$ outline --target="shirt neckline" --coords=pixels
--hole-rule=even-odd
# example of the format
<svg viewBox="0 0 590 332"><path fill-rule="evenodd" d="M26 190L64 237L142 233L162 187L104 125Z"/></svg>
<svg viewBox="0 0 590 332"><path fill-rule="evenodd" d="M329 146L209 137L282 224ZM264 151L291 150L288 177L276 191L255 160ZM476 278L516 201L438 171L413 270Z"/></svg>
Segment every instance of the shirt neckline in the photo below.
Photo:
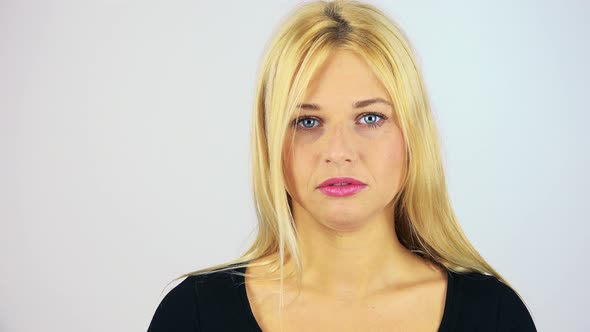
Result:
<svg viewBox="0 0 590 332"><path fill-rule="evenodd" d="M452 311L454 290L455 286L455 279L452 271L445 269L447 273L447 285L443 315L438 328L437 331L440 332L450 331L450 316ZM245 276L246 266L235 269L241 274L238 274L238 282L239 294L242 301L242 305L246 308L246 312L248 323L250 328L256 330L254 331L262 332L262 329L258 323L253 313L253 311L248 298L245 282Z"/></svg>

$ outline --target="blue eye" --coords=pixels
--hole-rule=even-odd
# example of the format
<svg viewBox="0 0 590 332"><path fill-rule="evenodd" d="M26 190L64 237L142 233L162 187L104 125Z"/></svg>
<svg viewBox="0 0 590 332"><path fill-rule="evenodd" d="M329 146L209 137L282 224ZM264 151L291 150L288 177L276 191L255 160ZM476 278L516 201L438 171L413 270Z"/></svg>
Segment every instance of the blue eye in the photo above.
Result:
<svg viewBox="0 0 590 332"><path fill-rule="evenodd" d="M366 123L360 123L365 125L370 128L375 128L380 127L387 118L386 116L380 113L364 113L361 115L361 119L365 119ZM291 125L295 128L302 124L301 128L304 130L310 130L314 128L314 123L320 121L314 117L301 117L303 118L296 119L292 121Z"/></svg>
<svg viewBox="0 0 590 332"><path fill-rule="evenodd" d="M372 128L375 128L380 126L382 121L378 121L377 117L383 118L383 116L378 115L380 114L370 113L366 113L368 114L364 114L363 117L365 119L373 119L371 120L366 120L371 123L367 123L368 126Z"/></svg>
<svg viewBox="0 0 590 332"><path fill-rule="evenodd" d="M312 118L304 118L298 122L302 123L304 128L309 129L313 128L313 121L317 121L316 119Z"/></svg>

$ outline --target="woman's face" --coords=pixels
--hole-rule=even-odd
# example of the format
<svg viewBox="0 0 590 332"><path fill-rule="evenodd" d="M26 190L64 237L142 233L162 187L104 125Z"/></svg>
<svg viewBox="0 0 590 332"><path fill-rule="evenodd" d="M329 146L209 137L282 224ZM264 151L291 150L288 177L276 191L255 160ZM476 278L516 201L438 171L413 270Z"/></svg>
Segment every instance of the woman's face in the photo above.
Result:
<svg viewBox="0 0 590 332"><path fill-rule="evenodd" d="M402 134L395 121L394 110L386 90L362 58L352 51L338 49L313 76L300 107L301 111L295 127L291 126L287 134L283 154L287 185L292 198L292 210L295 220L303 218L317 221L335 230L354 230L366 223L385 217L392 218L393 214L392 200L398 191L401 182L405 155L405 147ZM326 180L335 177L352 177L366 184L360 191L348 196L330 196L317 187ZM291 146L291 136L294 132L295 138ZM383 101L370 102L378 99Z"/></svg>

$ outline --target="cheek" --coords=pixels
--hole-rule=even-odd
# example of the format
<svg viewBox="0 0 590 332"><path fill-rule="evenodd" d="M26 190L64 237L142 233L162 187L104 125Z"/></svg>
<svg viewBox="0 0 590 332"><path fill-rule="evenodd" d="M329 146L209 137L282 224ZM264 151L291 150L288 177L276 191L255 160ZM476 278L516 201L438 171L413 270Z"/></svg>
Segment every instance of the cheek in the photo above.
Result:
<svg viewBox="0 0 590 332"><path fill-rule="evenodd" d="M380 175L392 181L398 182L402 174L405 161L405 147L402 136L398 134L394 139L385 141L376 148L373 153L374 163L378 168Z"/></svg>
<svg viewBox="0 0 590 332"><path fill-rule="evenodd" d="M294 150L285 150L283 153L283 160L284 174L287 187L287 191L293 196L296 190L300 185L301 181L303 180L302 177L306 175L304 163L305 163L304 159L306 156L300 153L299 149L295 148ZM308 172L310 167L307 167Z"/></svg>
<svg viewBox="0 0 590 332"><path fill-rule="evenodd" d="M311 180L312 175L315 170L313 166L314 162L313 161L314 156L308 146L302 145L295 145L292 151L283 153L283 160L285 172L285 178L288 191L292 196L298 197L297 193L310 188L306 188L311 185L312 181Z"/></svg>
<svg viewBox="0 0 590 332"><path fill-rule="evenodd" d="M392 143L387 146L387 150L386 157L390 163L397 165L399 164L401 166L403 163L405 153L404 148L404 146L401 141L397 141Z"/></svg>
<svg viewBox="0 0 590 332"><path fill-rule="evenodd" d="M289 153L285 152L284 151L282 161L283 159L283 172L287 187L291 189L291 185L293 177L293 168L292 161L293 163L293 158ZM289 189L287 190L290 191Z"/></svg>
<svg viewBox="0 0 590 332"><path fill-rule="evenodd" d="M312 152L308 149L304 149L300 147L296 147L293 152L290 162L291 167L291 171L295 180L299 185L303 181L305 181L307 177L309 177L312 171L311 164Z"/></svg>

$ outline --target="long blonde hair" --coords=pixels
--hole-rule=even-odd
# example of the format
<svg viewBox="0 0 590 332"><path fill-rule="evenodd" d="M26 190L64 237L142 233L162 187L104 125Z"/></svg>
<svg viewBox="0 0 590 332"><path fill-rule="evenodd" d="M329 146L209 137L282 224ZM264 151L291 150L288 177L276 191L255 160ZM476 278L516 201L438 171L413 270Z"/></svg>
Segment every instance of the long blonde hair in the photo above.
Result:
<svg viewBox="0 0 590 332"><path fill-rule="evenodd" d="M466 237L458 222L449 200L437 133L422 77L409 42L401 28L374 6L356 1L314 1L305 3L295 9L276 33L268 47L260 68L256 88L251 137L252 187L258 222L258 233L253 243L241 257L228 262L185 274L178 278L238 267L268 265L280 268L281 292L281 305L283 300L283 268L287 259L293 259L298 277L301 275L301 264L298 252L297 235L290 206L290 197L286 189L282 160L282 153L289 121L295 112L312 75L335 48L343 48L355 51L364 58L388 91L404 138L407 152L404 179L394 204L395 228L399 240L406 248L439 265L458 273L475 272L494 276L507 285L507 281L482 258Z"/></svg>

